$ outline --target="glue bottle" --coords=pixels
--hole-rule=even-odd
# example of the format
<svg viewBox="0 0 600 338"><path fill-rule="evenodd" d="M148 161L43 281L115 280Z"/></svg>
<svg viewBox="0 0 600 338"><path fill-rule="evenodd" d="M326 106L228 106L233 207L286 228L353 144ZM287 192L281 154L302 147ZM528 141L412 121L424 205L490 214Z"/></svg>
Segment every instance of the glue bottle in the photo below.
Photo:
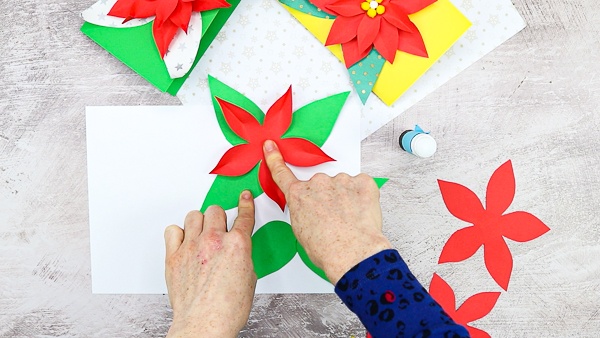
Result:
<svg viewBox="0 0 600 338"><path fill-rule="evenodd" d="M414 130L407 130L402 133L399 138L399 143L401 148L407 152L415 155L422 158L428 158L434 155L437 149L437 144L435 140L429 133L424 131L417 124Z"/></svg>

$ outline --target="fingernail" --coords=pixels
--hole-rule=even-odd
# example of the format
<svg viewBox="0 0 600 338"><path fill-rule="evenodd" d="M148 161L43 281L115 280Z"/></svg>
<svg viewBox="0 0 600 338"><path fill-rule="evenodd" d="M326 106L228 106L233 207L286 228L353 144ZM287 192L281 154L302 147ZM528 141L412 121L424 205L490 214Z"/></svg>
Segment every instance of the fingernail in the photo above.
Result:
<svg viewBox="0 0 600 338"><path fill-rule="evenodd" d="M276 149L276 147L275 142L274 142L271 140L266 140L264 144L264 150L267 152L271 152Z"/></svg>
<svg viewBox="0 0 600 338"><path fill-rule="evenodd" d="M250 200L252 197L252 195L250 191L246 190L244 191L243 191L241 195L242 199L246 200Z"/></svg>

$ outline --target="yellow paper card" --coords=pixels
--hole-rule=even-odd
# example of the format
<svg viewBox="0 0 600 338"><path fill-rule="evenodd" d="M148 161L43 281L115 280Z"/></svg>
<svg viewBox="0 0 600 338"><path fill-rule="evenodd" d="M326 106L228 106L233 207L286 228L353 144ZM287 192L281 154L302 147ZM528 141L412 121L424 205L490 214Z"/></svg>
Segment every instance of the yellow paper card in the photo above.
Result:
<svg viewBox="0 0 600 338"><path fill-rule="evenodd" d="M420 11L409 16L412 22L418 27L426 46L429 57L425 58L399 51L398 50L393 64L386 62L373 88L373 92L387 105L391 105L417 81L468 29L471 25L470 21L448 0L440 0ZM321 18L306 14L287 6L283 5L292 15L320 41L324 44L326 40L334 20ZM327 47L338 59L343 60L341 44Z"/></svg>

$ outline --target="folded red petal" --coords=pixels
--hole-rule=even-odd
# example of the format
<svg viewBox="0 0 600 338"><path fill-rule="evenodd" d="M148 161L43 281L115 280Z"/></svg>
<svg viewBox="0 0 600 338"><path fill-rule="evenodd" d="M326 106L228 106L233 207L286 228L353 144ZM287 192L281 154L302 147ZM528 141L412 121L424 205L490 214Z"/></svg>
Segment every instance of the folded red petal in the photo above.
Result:
<svg viewBox="0 0 600 338"><path fill-rule="evenodd" d="M353 0L338 0L334 1L324 7L338 16L343 16L347 17L359 15L364 15L365 11L361 7L361 1Z"/></svg>
<svg viewBox="0 0 600 338"><path fill-rule="evenodd" d="M362 20L362 16L354 16L352 17L339 17L334 20L332 27L325 43L326 46L345 43L353 39L357 36L357 32L358 26Z"/></svg>
<svg viewBox="0 0 600 338"><path fill-rule="evenodd" d="M398 43L398 29L384 19L381 22L381 26L380 33L376 38L374 42L374 47L388 62L393 63L396 55Z"/></svg>
<svg viewBox="0 0 600 338"><path fill-rule="evenodd" d="M471 338L491 338L491 336L486 332L480 329L468 325L464 325L467 329Z"/></svg>
<svg viewBox="0 0 600 338"><path fill-rule="evenodd" d="M292 165L304 167L314 166L325 162L334 161L334 159L327 155L316 145L304 139L298 138L287 138L276 141L285 162L292 164Z"/></svg>
<svg viewBox="0 0 600 338"><path fill-rule="evenodd" d="M290 86L286 92L270 107L265 116L262 131L264 137L268 139L279 139L287 130L290 126L292 118L292 87Z"/></svg>
<svg viewBox="0 0 600 338"><path fill-rule="evenodd" d="M241 176L247 173L253 169L262 157L262 148L251 144L242 144L230 148L222 157L217 165L210 173L226 176Z"/></svg>
<svg viewBox="0 0 600 338"><path fill-rule="evenodd" d="M446 206L452 215L464 221L471 223L476 223L483 214L484 210L480 200L478 198L471 190L459 184L442 180L438 180L438 182L443 199Z"/></svg>
<svg viewBox="0 0 600 338"><path fill-rule="evenodd" d="M359 51L370 50L374 42L380 31L381 20L381 16L379 15L374 18L364 15L358 27L357 35L358 43L358 47Z"/></svg>
<svg viewBox="0 0 600 338"><path fill-rule="evenodd" d="M180 2L177 6L175 10L172 14L169 19L178 27L187 33L187 31L192 12L192 4L188 2Z"/></svg>
<svg viewBox="0 0 600 338"><path fill-rule="evenodd" d="M507 245L502 237L496 239L487 241L484 245L484 261L488 271L497 284L505 290L507 291L513 265L513 261L511 253Z"/></svg>
<svg viewBox="0 0 600 338"><path fill-rule="evenodd" d="M161 25L168 20L168 19L175 10L178 4L178 0L162 0L157 2L156 13L156 17L155 22Z"/></svg>
<svg viewBox="0 0 600 338"><path fill-rule="evenodd" d="M429 293L440 305L448 315L456 321L455 316L455 295L451 287L438 275L434 273L429 289Z"/></svg>
<svg viewBox="0 0 600 338"><path fill-rule="evenodd" d="M264 159L261 162L259 169L259 182L261 187L267 196L277 203L281 210L284 210L286 202L285 196L281 190L274 181Z"/></svg>
<svg viewBox="0 0 600 338"><path fill-rule="evenodd" d="M401 30L399 32L399 40L398 49L407 53L423 57L428 57L428 53L422 36L417 27L411 22L413 32L408 32Z"/></svg>
<svg viewBox="0 0 600 338"><path fill-rule="evenodd" d="M349 68L358 62L366 57L371 50L370 48L361 52L358 47L358 42L356 38L346 43L342 44L342 48L344 59L345 64L347 68Z"/></svg>
<svg viewBox="0 0 600 338"><path fill-rule="evenodd" d="M465 260L474 255L479 248L483 245L480 228L475 226L471 226L459 230L452 234L442 249L438 263L457 262Z"/></svg>
<svg viewBox="0 0 600 338"><path fill-rule="evenodd" d="M215 9L220 8L227 8L231 6L227 1L223 0L193 0L193 11L196 12L201 12Z"/></svg>
<svg viewBox="0 0 600 338"><path fill-rule="evenodd" d="M500 218L500 222L499 226L503 236L514 241L521 242L526 242L534 239L544 234L551 229L535 216L527 212L518 211L504 215Z"/></svg>
<svg viewBox="0 0 600 338"><path fill-rule="evenodd" d="M384 19L399 29L404 31L411 32L413 31L413 26L408 14L404 8L397 2L390 2L386 8L386 11L384 15Z"/></svg>
<svg viewBox="0 0 600 338"><path fill-rule="evenodd" d="M501 294L500 292L482 292L474 295L470 297L456 310L457 316L462 322L467 323L480 319L489 314L495 305L498 299Z"/></svg>
<svg viewBox="0 0 600 338"><path fill-rule="evenodd" d="M244 140L248 141L261 132L261 126L254 116L239 106L233 104L216 97L216 99L223 112L226 122L233 131Z"/></svg>
<svg viewBox="0 0 600 338"><path fill-rule="evenodd" d="M404 11L408 14L412 14L422 10L423 9L436 2L438 0L392 0L394 4L396 4L402 7Z"/></svg>
<svg viewBox="0 0 600 338"><path fill-rule="evenodd" d="M511 161L509 160L499 167L492 175L488 183L486 193L486 210L499 215L505 212L512 202L515 194L515 179Z"/></svg>
<svg viewBox="0 0 600 338"><path fill-rule="evenodd" d="M127 19L136 18L147 18L155 15L157 4L158 2L154 1L142 0L118 0L111 9L108 13L108 15Z"/></svg>
<svg viewBox="0 0 600 338"><path fill-rule="evenodd" d="M154 39L160 55L162 59L167 52L171 43L177 32L179 28L175 24L168 20L161 24L160 24L155 20L153 24L153 33Z"/></svg>

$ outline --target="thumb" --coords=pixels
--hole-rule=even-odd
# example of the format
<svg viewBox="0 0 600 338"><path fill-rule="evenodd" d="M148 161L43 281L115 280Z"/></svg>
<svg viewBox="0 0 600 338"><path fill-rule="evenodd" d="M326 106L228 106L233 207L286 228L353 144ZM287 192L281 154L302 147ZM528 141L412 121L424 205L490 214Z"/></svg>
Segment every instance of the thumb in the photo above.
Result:
<svg viewBox="0 0 600 338"><path fill-rule="evenodd" d="M271 140L266 140L263 146L264 157L273 179L285 195L288 196L289 189L292 184L299 181L293 173L285 163L283 157L278 148L275 142Z"/></svg>

